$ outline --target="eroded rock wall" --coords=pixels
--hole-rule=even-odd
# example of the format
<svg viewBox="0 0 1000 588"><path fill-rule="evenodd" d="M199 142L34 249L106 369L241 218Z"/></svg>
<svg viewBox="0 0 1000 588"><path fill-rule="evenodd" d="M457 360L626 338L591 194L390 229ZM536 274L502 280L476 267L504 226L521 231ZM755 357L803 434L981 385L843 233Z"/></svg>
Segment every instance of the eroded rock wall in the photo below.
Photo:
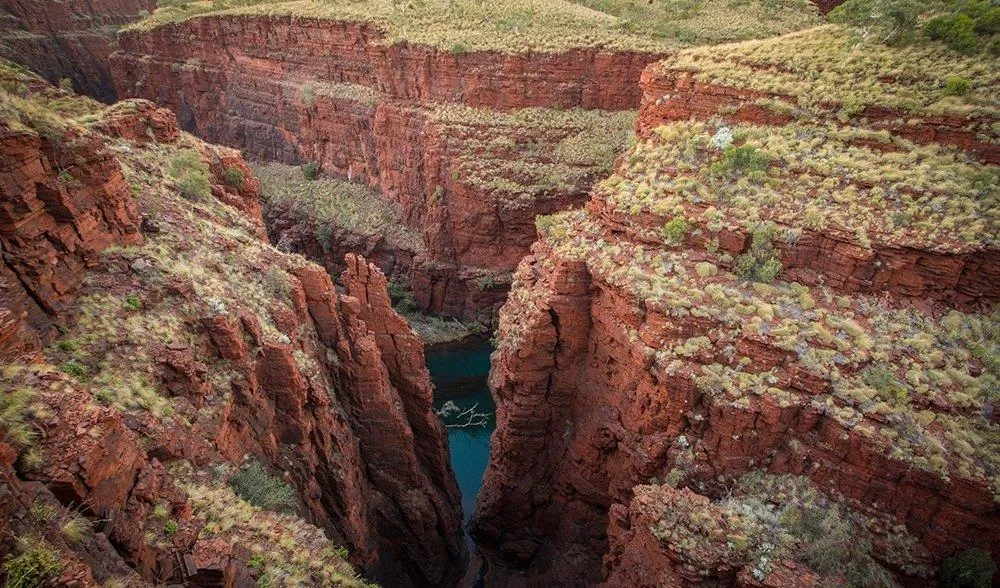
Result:
<svg viewBox="0 0 1000 588"><path fill-rule="evenodd" d="M56 84L65 77L71 80L76 90L109 103L114 101L117 95L112 80L108 58L112 51L117 29L124 24L138 19L143 12L149 13L156 8L156 0L74 0L67 2L50 2L31 0L9 0L0 5L0 54L31 69Z"/></svg>
<svg viewBox="0 0 1000 588"><path fill-rule="evenodd" d="M0 236L4 262L0 276L0 336L3 342L3 392L11 399L17 431L0 431L6 521L21 539L35 536L29 527L32 500L56 500L59 521L78 510L100 532L82 548L52 539L46 543L65 563L60 582L92 582L135 573L147 582L182 582L236 585L256 581L246 537L228 535L200 513L216 504L203 493L214 483L201 472L210 466L223 473L251 459L281 473L295 490L297 518L274 524L316 525L327 533L320 543L296 546L333 565L342 560L329 546L342 546L366 576L399 585L451 585L462 572L468 555L462 536L460 497L449 465L446 435L431 408L431 386L420 340L390 307L384 274L358 256L347 258L346 293L338 293L324 268L266 246L255 177L236 150L209 145L182 134L171 112L139 99L96 112L90 126L40 127L11 122L0 127L7 167L0 168ZM228 306L198 290L214 280L237 279L232 271L249 259L255 273L271 272L275 290ZM192 196L203 217L185 217L194 205L180 196L168 162L186 160L193 152L209 181L204 194ZM111 389L89 378L117 362L134 360L150 397L138 404L114 395L135 386L112 377ZM205 248L229 251L225 267L200 263L196 282L174 261ZM150 312L150 325L132 333L123 322L108 336L92 337L95 316L104 324L118 320L124 303L137 321ZM182 337L160 339L165 320L178 327ZM5 535L2 551L20 553L25 548ZM55 336L57 324L68 342L43 349ZM79 307L110 302L98 312ZM230 181L235 169L243 176L239 183ZM166 320L155 308L171 308ZM357 585L350 568L343 578ZM240 293L247 284L231 284Z"/></svg>
<svg viewBox="0 0 1000 588"><path fill-rule="evenodd" d="M383 34L372 25L289 17L208 16L152 29L123 32L114 60L118 88L122 95L148 98L177 112L183 128L202 137L243 149L253 156L290 163L315 162L324 171L368 184L400 207L405 222L422 233L427 252L413 264L381 265L387 271L399 270L423 307L432 312L489 321L504 296L505 287L483 291L474 281L485 272L497 275L512 271L534 238L533 216L548 213L584 201L586 187L567 194L543 194L536 203L515 210L500 206L497 197L484 188L465 184L456 168L461 145L436 125L430 111L438 103L456 103L486 109L541 107L619 110L636 108L640 99L636 84L643 67L655 58L652 54L582 50L553 54L454 53L425 46L381 43ZM321 261L330 268L341 264L338 257Z"/></svg>

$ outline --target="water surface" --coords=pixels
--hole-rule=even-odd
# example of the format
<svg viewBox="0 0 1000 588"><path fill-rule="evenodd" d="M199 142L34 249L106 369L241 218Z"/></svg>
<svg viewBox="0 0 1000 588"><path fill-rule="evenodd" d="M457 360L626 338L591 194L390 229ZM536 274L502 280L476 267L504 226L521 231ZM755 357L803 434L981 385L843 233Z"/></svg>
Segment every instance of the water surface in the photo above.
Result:
<svg viewBox="0 0 1000 588"><path fill-rule="evenodd" d="M467 525L471 517L489 458L489 439L496 426L494 404L487 385L491 347L487 341L477 340L461 347L427 351L427 363L435 389L434 407L447 428L450 447L450 457L462 498L464 521Z"/></svg>

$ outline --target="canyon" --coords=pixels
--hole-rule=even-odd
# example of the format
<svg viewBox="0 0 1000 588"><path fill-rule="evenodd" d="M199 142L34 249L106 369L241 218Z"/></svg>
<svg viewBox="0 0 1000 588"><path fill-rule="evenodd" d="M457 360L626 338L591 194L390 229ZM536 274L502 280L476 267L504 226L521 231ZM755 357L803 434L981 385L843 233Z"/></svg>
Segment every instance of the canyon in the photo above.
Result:
<svg viewBox="0 0 1000 588"><path fill-rule="evenodd" d="M21 63L56 85L65 79L79 92L107 102L114 102L116 94L109 65L109 58L114 48L117 30L122 26L152 12L156 7L156 0L75 0L67 2L50 2L34 0L10 0L0 5L0 56Z"/></svg>
<svg viewBox="0 0 1000 588"><path fill-rule="evenodd" d="M25 0L4 4L0 50L51 81L0 62L0 417L0 551L7 580L31 563L54 585L122 584L419 586L492 585L694 586L947 585L956 566L988 583L999 559L1000 273L999 74L995 53L963 54L938 43L881 44L821 18L839 2L718 3L676 19L690 29L650 30L665 8L563 3L473 3L160 2L114 0L44 4ZM496 327L488 382L496 407L485 475L476 485L486 451L459 465L442 422L452 365L438 372L435 392L422 339L393 305L403 289L422 312ZM483 364L486 348L466 349Z"/></svg>
<svg viewBox="0 0 1000 588"><path fill-rule="evenodd" d="M409 287L423 310L490 326L506 295L511 273L535 239L533 218L582 204L592 183L610 172L615 155L625 148L633 126L630 116L640 103L639 78L644 67L666 56L677 42L652 41L624 32L608 33L599 12L586 14L586 25L624 47L592 47L574 31L555 31L554 48L534 51L503 40L507 20L516 20L518 7L507 17L484 8L483 22L466 28L488 37L482 50L473 43L435 44L393 38L392 26L379 23L377 16L312 17L309 6L293 6L287 15L236 9L235 13L169 17L125 28L110 62L119 95L149 99L176 112L184 129L209 140L241 149L253 157L290 164L314 163L323 172L367 185L399 210L400 224L421 234L421 243L408 249L387 247L389 231L366 239L366 251L392 278ZM337 272L343 267L335 239L306 233L296 222L295 249ZM807 1L786 12L803 15L792 26L778 17L764 29L777 32L819 21ZM416 16L393 13L388 23L421 16L422 7L411 8ZM278 213L269 226L289 226L287 214ZM279 242L288 232L272 229L272 240ZM755 34L733 31L731 39Z"/></svg>

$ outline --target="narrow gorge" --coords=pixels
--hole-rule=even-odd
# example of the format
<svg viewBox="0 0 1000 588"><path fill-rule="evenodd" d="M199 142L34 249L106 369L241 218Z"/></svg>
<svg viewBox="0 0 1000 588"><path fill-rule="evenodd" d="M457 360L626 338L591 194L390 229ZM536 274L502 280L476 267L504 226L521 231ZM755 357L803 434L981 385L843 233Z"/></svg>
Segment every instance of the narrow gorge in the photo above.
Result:
<svg viewBox="0 0 1000 588"><path fill-rule="evenodd" d="M11 586L989 586L1000 582L1000 32L1000 10L988 1L814 0L502 0L485 4L466 0L10 0L0 6L0 580Z"/></svg>

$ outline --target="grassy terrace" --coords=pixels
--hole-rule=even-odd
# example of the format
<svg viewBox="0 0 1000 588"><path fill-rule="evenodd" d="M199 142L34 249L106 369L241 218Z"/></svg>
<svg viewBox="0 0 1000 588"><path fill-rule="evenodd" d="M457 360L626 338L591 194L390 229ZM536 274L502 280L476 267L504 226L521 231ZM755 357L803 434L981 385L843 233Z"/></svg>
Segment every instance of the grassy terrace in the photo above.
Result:
<svg viewBox="0 0 1000 588"><path fill-rule="evenodd" d="M664 486L639 486L634 489L637 496L645 497L662 509L662 516L649 530L685 562L709 573L735 562L751 566L755 577L765 577L780 560L793 560L824 576L830 585L875 586L895 586L892 575L877 560L888 561L916 575L926 577L931 570L915 562L916 540L904 527L881 523L821 493L806 477L778 476L755 471L735 479L727 497L714 501L684 489L674 490L669 482Z"/></svg>
<svg viewBox="0 0 1000 588"><path fill-rule="evenodd" d="M783 282L770 284L743 280L722 270L713 252L651 248L609 237L580 210L540 219L540 233L556 253L543 261L552 269L555 258L585 261L595 277L680 323L696 319L710 322L704 333L682 340L663 338L663 333L631 332L629 336L663 372L690 378L714 401L747 408L766 394L782 405L811 404L859 433L872 437L893 456L946 477L953 474L988 480L1000 497L1000 428L985 417L1000 400L1000 312L991 316L969 315L953 311L936 320L910 308L895 308L880 298L840 296L826 288ZM814 396L791 388L787 366L764 371L737 351L740 340L756 340L788 353L789 362L828 384L826 392ZM516 344L519 317L501 316L501 328L513 334L503 345ZM515 286L512 299L530 305L530 293Z"/></svg>
<svg viewBox="0 0 1000 588"><path fill-rule="evenodd" d="M435 46L459 54L466 51L494 51L516 53L527 51L558 52L576 48L600 47L609 49L659 52L691 44L736 40L785 33L820 21L816 8L807 0L704 0L697 2L668 1L653 7L620 0L575 3L562 0L500 0L482 3L471 0L428 0L400 3L389 0L296 0L286 1L236 0L195 1L161 0L159 9L149 18L134 25L132 29L147 29L204 14L296 15L302 17L372 23L386 30L386 43L405 42ZM728 33L719 33L719 26L732 27ZM651 19L666 19L656 24L650 24Z"/></svg>
<svg viewBox="0 0 1000 588"><path fill-rule="evenodd" d="M16 131L26 131L46 134L63 132L73 125L79 126L72 119L89 115L94 117L106 107L102 103L87 97L77 96L54 87L19 65L0 58L0 119Z"/></svg>
<svg viewBox="0 0 1000 588"><path fill-rule="evenodd" d="M872 42L860 43L850 28L829 25L776 38L749 41L708 48L688 49L663 62L659 68L692 72L697 81L781 95L792 99L789 104L775 106L791 114L806 116L826 112L832 104L846 114L856 113L871 105L896 108L909 115L955 114L1000 117L1000 57L991 54L963 55L941 43L930 41L905 46L890 46ZM951 78L960 78L968 85L961 96L948 88ZM994 127L993 140L1000 136L1000 129Z"/></svg>
<svg viewBox="0 0 1000 588"><path fill-rule="evenodd" d="M716 231L733 226L752 228L762 221L777 222L786 228L783 238L794 240L802 228L835 235L867 248L874 242L946 251L1000 247L1000 169L965 158L960 151L934 145L920 146L882 132L793 124L782 127L739 126L731 128L700 122L679 122L662 126L627 155L619 172L601 184L597 195L625 213L653 212L666 220L679 219ZM723 148L730 130L733 144Z"/></svg>
<svg viewBox="0 0 1000 588"><path fill-rule="evenodd" d="M630 111L614 112L575 109L563 110L535 108L504 112L453 105L440 105L431 111L430 117L442 128L442 136L460 152L453 174L454 179L496 197L504 207L511 209L521 208L546 195L579 193L587 190L594 179L607 175L612 169L616 155L626 149L633 136L635 113Z"/></svg>
<svg viewBox="0 0 1000 588"><path fill-rule="evenodd" d="M241 498L231 487L215 477L215 473L227 470L226 466L218 466L213 474L195 471L185 462L172 467L172 473L178 478L179 484L191 499L194 509L193 514L203 526L200 532L200 539L209 540L219 538L231 544L244 546L251 551L250 567L262 574L257 586L315 585L357 588L371 585L359 579L347 561L347 550L336 548L321 530L295 515L278 513L255 505Z"/></svg>
<svg viewBox="0 0 1000 588"><path fill-rule="evenodd" d="M397 210L372 190L364 185L323 176L310 180L305 178L300 168L276 163L256 163L252 169L261 183L261 197L264 216L268 219L291 216L297 223L306 223L312 226L317 239L325 250L333 240L349 245L358 244L372 237L380 236L392 247L418 252L424 248L419 233L404 225Z"/></svg>

